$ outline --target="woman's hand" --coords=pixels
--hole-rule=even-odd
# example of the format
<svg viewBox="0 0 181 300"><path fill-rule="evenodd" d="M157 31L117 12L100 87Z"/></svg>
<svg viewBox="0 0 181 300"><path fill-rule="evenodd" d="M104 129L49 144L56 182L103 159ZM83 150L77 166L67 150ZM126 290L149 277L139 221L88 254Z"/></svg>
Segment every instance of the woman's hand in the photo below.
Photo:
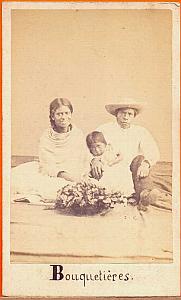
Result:
<svg viewBox="0 0 181 300"><path fill-rule="evenodd" d="M148 176L150 171L150 166L148 162L144 161L143 161L138 169L137 174L137 176L139 179L144 178Z"/></svg>
<svg viewBox="0 0 181 300"><path fill-rule="evenodd" d="M104 170L103 169L103 164L98 158L94 158L93 160L92 158L91 165L91 173L92 177L98 180L100 180L103 175Z"/></svg>
<svg viewBox="0 0 181 300"><path fill-rule="evenodd" d="M78 178L77 179L74 175L73 177L70 173L64 171L60 171L57 175L57 177L59 177L71 182L78 182L79 181Z"/></svg>

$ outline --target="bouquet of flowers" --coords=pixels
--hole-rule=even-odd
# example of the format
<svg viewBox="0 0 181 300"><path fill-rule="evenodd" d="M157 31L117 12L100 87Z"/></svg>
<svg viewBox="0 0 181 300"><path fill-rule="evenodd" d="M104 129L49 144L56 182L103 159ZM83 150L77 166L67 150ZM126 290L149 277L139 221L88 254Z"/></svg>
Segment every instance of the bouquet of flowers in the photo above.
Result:
<svg viewBox="0 0 181 300"><path fill-rule="evenodd" d="M76 215L92 215L97 214L114 207L114 203L122 201L122 196L121 192L111 192L107 190L103 187L97 186L96 184L89 182L82 182L74 184L69 184L64 187L57 192L57 197L56 201L55 208L59 210L63 210L69 213Z"/></svg>

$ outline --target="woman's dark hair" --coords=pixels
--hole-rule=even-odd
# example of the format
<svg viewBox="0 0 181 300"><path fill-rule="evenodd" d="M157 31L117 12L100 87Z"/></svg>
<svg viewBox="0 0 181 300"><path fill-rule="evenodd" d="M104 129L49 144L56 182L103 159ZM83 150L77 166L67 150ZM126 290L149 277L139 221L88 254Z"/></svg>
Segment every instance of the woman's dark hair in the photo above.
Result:
<svg viewBox="0 0 181 300"><path fill-rule="evenodd" d="M107 144L107 143L105 139L103 134L102 133L97 131L95 131L91 132L91 133L87 135L86 140L86 141L88 148L90 148L92 144L100 142L105 144L106 146Z"/></svg>
<svg viewBox="0 0 181 300"><path fill-rule="evenodd" d="M70 108L71 113L73 113L73 107L71 103L68 99L64 98L57 98L55 99L50 103L49 116L50 121L52 129L53 128L55 128L55 123L53 119L52 118L52 117L57 109L62 106L68 106L69 110Z"/></svg>

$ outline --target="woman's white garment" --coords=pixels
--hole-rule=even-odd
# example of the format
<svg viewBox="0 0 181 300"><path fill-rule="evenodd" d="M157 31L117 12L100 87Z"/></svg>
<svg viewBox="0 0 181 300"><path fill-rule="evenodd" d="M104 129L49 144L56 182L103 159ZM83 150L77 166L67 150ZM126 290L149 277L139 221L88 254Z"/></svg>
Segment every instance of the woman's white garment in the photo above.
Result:
<svg viewBox="0 0 181 300"><path fill-rule="evenodd" d="M138 155L142 155L146 158L144 159L149 161L150 165L155 164L159 159L159 151L157 145L152 136L146 129L140 126L135 125L131 125L129 129L124 129L119 126L117 122L113 122L102 125L96 130L102 132L107 142L111 144L113 148L115 153L121 153L123 160L118 164L114 166L110 167L106 167L104 173L102 180L109 182L109 184L114 185L114 188L117 188L119 185L126 196L130 195L134 190L132 176L130 169L130 165L133 159Z"/></svg>
<svg viewBox="0 0 181 300"><path fill-rule="evenodd" d="M64 133L59 133L55 132L52 128L47 129L40 139L39 153L40 167L40 172L43 174L55 177L57 176L58 172L63 171L67 172L76 177L80 177L84 170L85 169L86 157L85 153L86 149L85 139L81 130L76 128L73 126L71 131Z"/></svg>
<svg viewBox="0 0 181 300"><path fill-rule="evenodd" d="M61 171L69 172L72 176L80 177L87 167L87 153L84 136L81 130L73 126L71 131L67 133L62 133L60 134L56 132L51 128L46 130L40 139L39 150L39 162L31 162L20 165L12 169L11 178L11 189L13 194L13 198L22 197L30 199L34 199L35 195L51 201L56 199L57 191L68 183L68 181L57 177L58 172Z"/></svg>

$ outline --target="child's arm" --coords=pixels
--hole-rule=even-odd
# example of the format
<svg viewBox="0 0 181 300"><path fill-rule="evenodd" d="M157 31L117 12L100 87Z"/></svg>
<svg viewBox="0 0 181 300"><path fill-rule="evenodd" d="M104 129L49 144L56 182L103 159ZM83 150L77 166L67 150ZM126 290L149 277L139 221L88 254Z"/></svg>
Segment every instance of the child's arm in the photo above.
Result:
<svg viewBox="0 0 181 300"><path fill-rule="evenodd" d="M119 162L123 160L123 158L121 154L119 152L117 155L116 153L115 159L108 163L108 164L110 167L114 165L119 163Z"/></svg>
<svg viewBox="0 0 181 300"><path fill-rule="evenodd" d="M123 160L123 156L122 156L121 152L118 152L116 153L111 144L108 144L106 148L106 150L103 156L105 157L103 158L107 161L107 165L111 167L112 166L119 163L119 162Z"/></svg>

